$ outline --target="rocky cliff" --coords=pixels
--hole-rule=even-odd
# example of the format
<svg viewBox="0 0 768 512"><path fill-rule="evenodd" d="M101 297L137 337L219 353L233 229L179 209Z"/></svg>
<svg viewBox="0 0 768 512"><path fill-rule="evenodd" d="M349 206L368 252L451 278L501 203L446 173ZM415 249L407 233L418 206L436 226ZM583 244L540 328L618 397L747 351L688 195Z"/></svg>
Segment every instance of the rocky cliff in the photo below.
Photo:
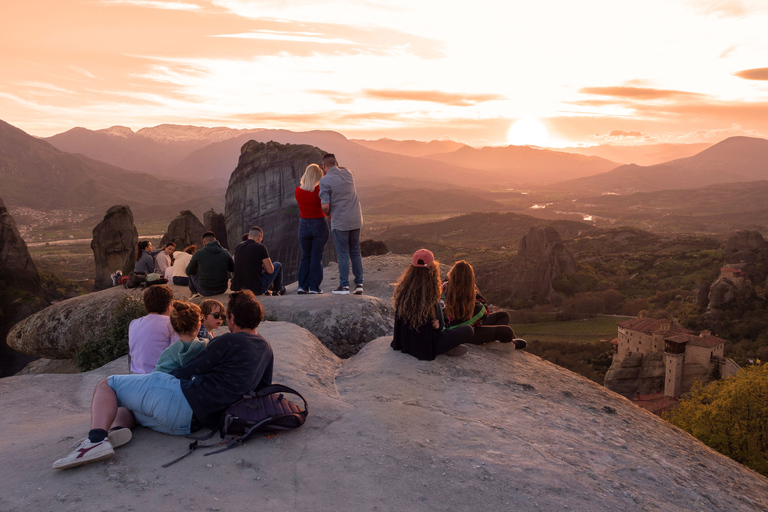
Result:
<svg viewBox="0 0 768 512"><path fill-rule="evenodd" d="M20 320L46 306L45 300L38 271L30 256L26 244L20 235L15 222L9 213L2 199L0 199L0 358L5 363L13 353L5 343L6 336L13 325ZM11 374L20 369L8 364L0 364L0 377Z"/></svg>
<svg viewBox="0 0 768 512"><path fill-rule="evenodd" d="M507 261L485 263L478 265L475 270L478 287L482 290L497 290L488 294L489 298L495 302L509 305L515 299L529 299L536 296L543 297L553 303L558 303L561 299L551 286L554 281L561 273L577 271L578 267L576 261L564 245L557 230L549 226L536 226L530 228L519 244L518 255Z"/></svg>
<svg viewBox="0 0 768 512"><path fill-rule="evenodd" d="M421 361L390 349L388 336L372 341L357 356L341 361L305 329L282 322L266 322L257 329L271 344L275 355L274 380L298 389L308 400L310 414L301 430L256 437L240 447L205 458L200 450L167 469L160 466L186 452L190 440L136 428L131 442L117 449L113 459L57 473L50 465L88 431L92 390L100 378L127 370L125 357L93 372L73 375L23 375L0 380L0 410L14 412L0 415L0 478L5 492L0 493L0 511L130 510L142 506L155 510L242 510L383 511L492 510L559 512L565 510L604 512L649 510L684 512L754 512L768 509L768 480L710 449L688 435L605 388L525 352L503 354L472 345L465 357Z"/></svg>
<svg viewBox="0 0 768 512"><path fill-rule="evenodd" d="M228 239L226 225L226 217L224 214L216 213L214 209L211 209L204 213L204 218L203 222L205 231L211 231L215 234L217 239L224 248L229 249Z"/></svg>
<svg viewBox="0 0 768 512"><path fill-rule="evenodd" d="M763 260L768 259L768 245L761 234L757 231L742 230L744 231L738 231L727 240L725 250L726 263L731 264L736 264L743 263L750 264L754 263L759 259Z"/></svg>
<svg viewBox="0 0 768 512"><path fill-rule="evenodd" d="M281 144L274 142L261 143L249 140L242 148L238 165L230 178L226 194L225 214L229 245L234 250L241 241L241 235L255 224L264 230L264 243L270 254L271 259L282 263L285 283L296 280L301 253L298 241L299 212L294 193L307 166L311 163L321 163L323 152L317 148L305 145ZM329 242L326 246L325 261L330 257L333 244Z"/></svg>
<svg viewBox="0 0 768 512"><path fill-rule="evenodd" d="M160 246L164 245L169 242L175 242L177 251L183 251L185 247L194 244L199 249L203 247L202 236L205 231L205 227L195 215L189 210L184 210L175 218L171 222L161 240Z"/></svg>
<svg viewBox="0 0 768 512"><path fill-rule="evenodd" d="M125 276L134 268L138 239L138 233L130 207L126 205L117 205L108 209L102 221L92 230L93 236L91 244L95 262L95 289L100 290L112 287L111 274L120 269Z"/></svg>
<svg viewBox="0 0 768 512"><path fill-rule="evenodd" d="M664 392L665 367L663 353L659 352L645 355L638 354L629 356L618 362L614 361L605 376L605 387L629 399L633 399L638 395L650 395Z"/></svg>

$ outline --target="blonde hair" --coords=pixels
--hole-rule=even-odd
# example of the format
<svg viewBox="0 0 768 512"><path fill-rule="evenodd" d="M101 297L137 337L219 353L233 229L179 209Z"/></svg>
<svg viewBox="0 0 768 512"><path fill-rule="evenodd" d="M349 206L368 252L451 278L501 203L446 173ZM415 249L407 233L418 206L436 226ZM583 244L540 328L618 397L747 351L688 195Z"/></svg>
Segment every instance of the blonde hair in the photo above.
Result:
<svg viewBox="0 0 768 512"><path fill-rule="evenodd" d="M416 267L409 265L399 278L394 291L393 301L397 314L408 324L415 329L419 329L433 318L434 309L440 298L441 293L439 263L436 261L428 267Z"/></svg>
<svg viewBox="0 0 768 512"><path fill-rule="evenodd" d="M322 170L319 165L313 163L308 166L307 167L300 181L300 188L306 191L312 192L317 186L320 180L323 176Z"/></svg>

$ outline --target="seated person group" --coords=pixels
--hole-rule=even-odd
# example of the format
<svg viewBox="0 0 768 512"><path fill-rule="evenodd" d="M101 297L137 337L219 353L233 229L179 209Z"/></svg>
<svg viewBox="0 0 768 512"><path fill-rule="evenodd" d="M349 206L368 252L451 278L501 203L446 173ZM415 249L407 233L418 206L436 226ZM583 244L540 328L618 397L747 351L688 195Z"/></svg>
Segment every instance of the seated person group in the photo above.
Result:
<svg viewBox="0 0 768 512"><path fill-rule="evenodd" d="M111 375L97 384L93 397L90 429L87 436L75 444L74 451L53 463L54 469L65 469L113 457L115 448L126 444L132 437L131 429L137 424L165 434L185 435L202 428L217 429L226 409L247 393L271 385L273 370L273 353L270 344L256 331L265 314L256 296L246 285L258 284L260 291L270 279L257 272L241 274L242 280L233 283L227 306L214 299L204 299L199 306L191 302L175 301L171 288L164 285L149 286L142 297L148 314L129 324L129 345L130 375ZM475 286L473 268L465 261L457 261L441 285L439 264L429 250L420 249L397 281L394 292L395 320L392 348L423 360L431 360L440 354L458 356L468 352L463 343L480 344L497 341L519 349L527 346L525 341L514 337L507 312L488 313L488 307ZM185 270L189 277L218 261L224 269L238 268L227 251L209 237L202 251L193 251ZM259 249L262 234L252 229L247 240L236 249L235 262L259 258L267 271L268 254ZM227 291L214 281L203 281L201 276L196 292ZM279 263L270 263L272 279L282 289ZM229 333L213 336L225 319Z"/></svg>

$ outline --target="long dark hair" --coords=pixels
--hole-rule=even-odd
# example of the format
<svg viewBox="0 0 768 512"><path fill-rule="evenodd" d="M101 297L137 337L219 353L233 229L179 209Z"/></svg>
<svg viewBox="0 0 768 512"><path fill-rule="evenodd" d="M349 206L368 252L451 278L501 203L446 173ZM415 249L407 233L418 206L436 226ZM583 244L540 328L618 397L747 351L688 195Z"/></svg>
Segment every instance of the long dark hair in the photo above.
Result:
<svg viewBox="0 0 768 512"><path fill-rule="evenodd" d="M140 258L144 250L149 246L150 242L145 240L145 241L138 242L138 250L136 256L136 260L137 262Z"/></svg>
<svg viewBox="0 0 768 512"><path fill-rule="evenodd" d="M438 303L440 296L440 278L439 263L435 261L428 267L415 267L411 265L402 273L396 284L393 300L397 314L411 326L417 330L432 319L434 307Z"/></svg>
<svg viewBox="0 0 768 512"><path fill-rule="evenodd" d="M449 278L447 289L445 305L445 313L449 318L463 321L471 318L474 311L476 297L475 290L475 276L472 266L464 260L461 260L456 262L448 274Z"/></svg>

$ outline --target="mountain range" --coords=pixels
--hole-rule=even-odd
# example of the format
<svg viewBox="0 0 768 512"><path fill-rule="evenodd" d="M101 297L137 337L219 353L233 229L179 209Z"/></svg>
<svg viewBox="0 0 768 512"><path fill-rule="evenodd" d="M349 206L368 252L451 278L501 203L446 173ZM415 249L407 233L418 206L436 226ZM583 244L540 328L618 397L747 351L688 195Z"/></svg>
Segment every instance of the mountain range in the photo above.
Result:
<svg viewBox="0 0 768 512"><path fill-rule="evenodd" d="M722 183L744 182L768 179L768 140L742 136L729 138L693 156L651 166L629 165L620 166L608 172L597 175L565 181L558 184L557 188L575 191L610 192L622 194L677 189L687 189Z"/></svg>
<svg viewBox="0 0 768 512"><path fill-rule="evenodd" d="M2 181L2 197L9 207L22 206L44 211L82 208L104 210L116 204L129 204L135 213L152 215L166 213L172 216L178 214L180 206L195 205L203 211L212 207L222 210L224 188L203 190L197 185L160 179L147 173L132 172L86 156L61 151L45 141L34 137L7 123L0 121L0 177Z"/></svg>

